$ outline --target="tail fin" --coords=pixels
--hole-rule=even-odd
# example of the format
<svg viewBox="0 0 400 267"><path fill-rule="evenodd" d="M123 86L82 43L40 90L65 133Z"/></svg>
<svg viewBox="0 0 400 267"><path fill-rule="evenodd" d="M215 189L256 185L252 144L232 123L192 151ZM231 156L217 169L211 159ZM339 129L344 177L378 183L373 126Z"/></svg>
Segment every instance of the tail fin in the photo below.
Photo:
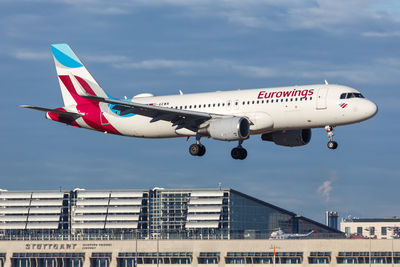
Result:
<svg viewBox="0 0 400 267"><path fill-rule="evenodd" d="M81 89L85 90L87 94L102 97L107 97L105 92L91 75L69 46L68 44L52 44L51 48L54 59L63 99L64 103L64 106L71 106L87 102L87 100L79 96L79 90L76 86L76 82L78 82Z"/></svg>

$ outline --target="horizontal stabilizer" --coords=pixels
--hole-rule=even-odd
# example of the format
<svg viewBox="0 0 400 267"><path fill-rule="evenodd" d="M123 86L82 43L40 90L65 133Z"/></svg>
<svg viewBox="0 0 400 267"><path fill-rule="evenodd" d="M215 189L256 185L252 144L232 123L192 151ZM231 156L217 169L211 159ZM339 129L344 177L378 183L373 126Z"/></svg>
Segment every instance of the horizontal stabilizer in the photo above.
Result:
<svg viewBox="0 0 400 267"><path fill-rule="evenodd" d="M25 108L27 108L35 110L39 110L39 111L55 113L63 115L76 116L82 116L81 114L73 112L69 112L64 110L56 109L52 109L40 107L33 106L27 105L20 105L20 107Z"/></svg>

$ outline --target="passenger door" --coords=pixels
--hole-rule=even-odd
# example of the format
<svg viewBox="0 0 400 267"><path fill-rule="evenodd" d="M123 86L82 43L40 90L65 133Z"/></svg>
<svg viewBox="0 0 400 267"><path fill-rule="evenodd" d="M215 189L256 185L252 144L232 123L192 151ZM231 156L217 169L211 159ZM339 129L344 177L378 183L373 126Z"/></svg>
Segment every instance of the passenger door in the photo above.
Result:
<svg viewBox="0 0 400 267"><path fill-rule="evenodd" d="M327 107L327 100L328 88L324 87L320 88L318 90L316 102L316 109L319 110L326 109Z"/></svg>

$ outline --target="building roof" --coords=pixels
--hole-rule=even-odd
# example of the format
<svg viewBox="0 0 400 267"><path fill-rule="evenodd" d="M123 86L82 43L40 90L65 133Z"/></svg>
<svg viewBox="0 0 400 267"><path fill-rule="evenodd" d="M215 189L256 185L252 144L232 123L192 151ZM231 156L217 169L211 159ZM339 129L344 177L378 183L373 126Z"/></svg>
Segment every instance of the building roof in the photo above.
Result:
<svg viewBox="0 0 400 267"><path fill-rule="evenodd" d="M394 217L392 218L347 218L343 219L343 222L358 222L362 223L363 222L400 222L400 218Z"/></svg>

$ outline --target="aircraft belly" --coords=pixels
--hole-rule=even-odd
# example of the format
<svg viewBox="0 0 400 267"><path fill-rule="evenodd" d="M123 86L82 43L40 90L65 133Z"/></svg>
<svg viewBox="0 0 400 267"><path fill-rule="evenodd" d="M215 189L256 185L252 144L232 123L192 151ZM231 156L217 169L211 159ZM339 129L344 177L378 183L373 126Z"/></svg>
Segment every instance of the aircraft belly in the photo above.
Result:
<svg viewBox="0 0 400 267"><path fill-rule="evenodd" d="M130 117L124 117L112 115L108 114L107 118L110 123L123 135L127 136L147 138L164 138L175 137L179 136L175 132L175 127L172 126L172 123L166 121L162 121L150 122L151 118L143 116L137 115Z"/></svg>

